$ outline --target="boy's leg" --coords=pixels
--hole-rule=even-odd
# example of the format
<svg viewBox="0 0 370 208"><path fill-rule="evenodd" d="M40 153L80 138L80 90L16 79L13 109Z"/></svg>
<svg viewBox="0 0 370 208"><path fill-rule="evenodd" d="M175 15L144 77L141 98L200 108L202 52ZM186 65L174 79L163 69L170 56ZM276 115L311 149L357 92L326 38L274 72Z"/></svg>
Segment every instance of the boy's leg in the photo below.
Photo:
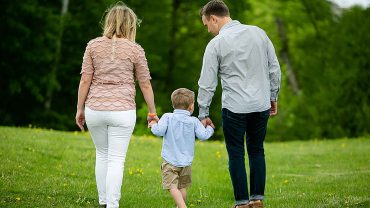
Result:
<svg viewBox="0 0 370 208"><path fill-rule="evenodd" d="M186 188L183 188L179 189L182 195L184 201L186 202L186 198L187 194Z"/></svg>
<svg viewBox="0 0 370 208"><path fill-rule="evenodd" d="M173 188L169 189L170 192L177 205L178 208L186 208L186 205L184 199L182 195L182 193L179 189L175 188Z"/></svg>

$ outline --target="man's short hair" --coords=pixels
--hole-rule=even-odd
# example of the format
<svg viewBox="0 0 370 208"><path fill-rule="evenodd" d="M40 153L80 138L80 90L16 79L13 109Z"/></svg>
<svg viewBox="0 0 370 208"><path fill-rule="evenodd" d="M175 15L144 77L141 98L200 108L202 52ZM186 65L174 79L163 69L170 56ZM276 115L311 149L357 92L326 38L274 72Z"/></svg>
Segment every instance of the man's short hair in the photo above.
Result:
<svg viewBox="0 0 370 208"><path fill-rule="evenodd" d="M176 89L171 95L171 99L174 109L182 109L187 110L192 103L193 105L195 98L195 93L192 91L188 89L184 88L178 88L180 89Z"/></svg>
<svg viewBox="0 0 370 208"><path fill-rule="evenodd" d="M214 15L220 17L227 17L231 14L229 14L229 10L226 4L221 0L211 0L213 1L209 1L200 11L200 17L204 16L203 15L208 18L211 16L209 15Z"/></svg>

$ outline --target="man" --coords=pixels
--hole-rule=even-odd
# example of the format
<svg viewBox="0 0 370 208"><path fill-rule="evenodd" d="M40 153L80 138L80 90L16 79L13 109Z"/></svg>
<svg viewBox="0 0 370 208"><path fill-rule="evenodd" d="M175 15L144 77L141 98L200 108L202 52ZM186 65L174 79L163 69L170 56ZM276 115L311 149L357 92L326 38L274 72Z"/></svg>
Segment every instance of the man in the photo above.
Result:
<svg viewBox="0 0 370 208"><path fill-rule="evenodd" d="M198 82L199 88L198 94L199 118L204 125L214 125L209 117L209 109L217 84L217 75L221 77L222 91L222 122L226 146L229 158L229 171L234 191L235 203L234 207L238 208L255 207L263 207L266 172L263 143L265 138L268 118L277 114L277 99L279 90L281 73L279 64L272 43L263 30L255 26L244 25L230 17L228 8L222 0L212 0L201 9L200 14L203 23L215 37L209 42L205 50L200 78ZM250 195L249 197L244 155L245 157L244 141L245 134L250 171Z"/></svg>

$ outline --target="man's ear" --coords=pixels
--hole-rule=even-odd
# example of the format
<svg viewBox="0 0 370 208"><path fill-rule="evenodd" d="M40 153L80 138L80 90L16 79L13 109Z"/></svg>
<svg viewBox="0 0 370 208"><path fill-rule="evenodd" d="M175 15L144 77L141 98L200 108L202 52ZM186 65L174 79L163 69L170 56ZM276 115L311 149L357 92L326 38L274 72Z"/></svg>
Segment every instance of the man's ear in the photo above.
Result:
<svg viewBox="0 0 370 208"><path fill-rule="evenodd" d="M216 16L214 15L210 15L210 20L211 20L217 23L218 20Z"/></svg>

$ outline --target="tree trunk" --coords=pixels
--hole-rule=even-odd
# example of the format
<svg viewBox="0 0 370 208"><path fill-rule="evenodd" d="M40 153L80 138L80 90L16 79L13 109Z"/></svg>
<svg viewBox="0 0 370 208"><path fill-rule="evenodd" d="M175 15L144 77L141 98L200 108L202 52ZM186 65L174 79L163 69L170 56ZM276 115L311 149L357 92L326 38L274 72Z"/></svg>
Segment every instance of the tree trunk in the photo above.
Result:
<svg viewBox="0 0 370 208"><path fill-rule="evenodd" d="M179 13L178 15L178 10L181 2L179 1L181 0L173 0L172 3L171 21L170 40L169 52L168 67L168 72L166 78L166 82L170 87L170 83L172 83L173 75L173 73L172 73L175 68L176 58L176 49L177 45L176 40L176 34L178 30L178 24L176 20L177 20Z"/></svg>
<svg viewBox="0 0 370 208"><path fill-rule="evenodd" d="M281 39L282 43L282 47L280 51L280 55L287 68L287 72L288 80L293 92L295 95L299 95L300 91L296 77L292 66L290 61L289 54L288 41L283 21L278 17L275 17L275 21L277 25L279 35Z"/></svg>
<svg viewBox="0 0 370 208"><path fill-rule="evenodd" d="M63 33L64 31L64 20L66 15L68 11L69 0L63 0L61 11L60 22L60 28L57 41L56 43L55 60L54 64L50 72L49 79L49 85L46 92L46 96L44 106L46 110L50 110L52 101L53 94L55 89L59 87L59 84L57 80L57 73L60 60L61 49Z"/></svg>

